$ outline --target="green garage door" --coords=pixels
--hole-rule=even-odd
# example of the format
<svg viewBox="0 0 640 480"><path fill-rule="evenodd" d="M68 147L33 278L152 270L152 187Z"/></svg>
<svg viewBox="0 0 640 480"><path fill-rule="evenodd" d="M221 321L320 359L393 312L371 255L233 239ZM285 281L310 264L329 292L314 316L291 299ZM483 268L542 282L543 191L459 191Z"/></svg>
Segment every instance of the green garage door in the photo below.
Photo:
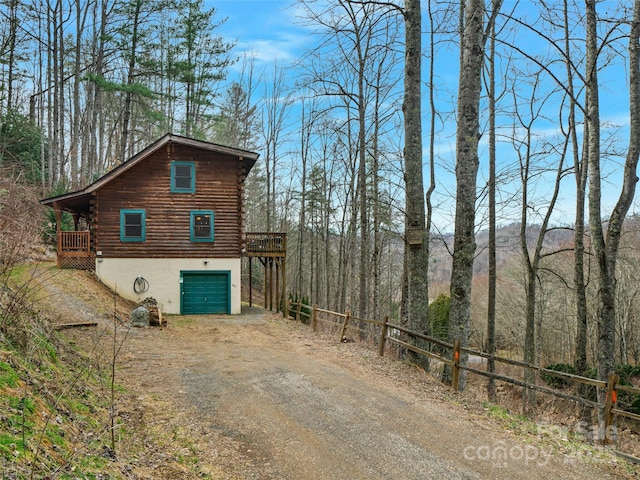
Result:
<svg viewBox="0 0 640 480"><path fill-rule="evenodd" d="M208 271L204 272L200 271L182 271L181 276L181 314L230 314L230 271Z"/></svg>

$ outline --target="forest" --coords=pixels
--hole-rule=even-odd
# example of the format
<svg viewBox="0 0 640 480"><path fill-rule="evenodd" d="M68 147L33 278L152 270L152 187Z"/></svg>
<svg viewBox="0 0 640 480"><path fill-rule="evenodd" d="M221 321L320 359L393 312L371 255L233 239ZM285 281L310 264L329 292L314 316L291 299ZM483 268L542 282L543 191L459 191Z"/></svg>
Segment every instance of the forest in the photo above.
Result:
<svg viewBox="0 0 640 480"><path fill-rule="evenodd" d="M640 310L638 306L638 219L634 216L640 137L640 0L547 0L542 2L489 0L430 1L302 0L290 4L300 25L311 33L303 54L293 62L264 65L218 33L224 20L213 5L202 0L5 0L0 3L0 166L4 176L42 196L71 191L94 180L167 132L260 152L261 158L246 182L247 231L287 232L289 293L310 303L367 318L392 317L418 331L433 333L493 352L501 349L536 365L570 364L579 375L595 368L602 380L619 364L637 365L640 360ZM429 315L429 302L444 294L449 304L448 326L435 332Z"/></svg>

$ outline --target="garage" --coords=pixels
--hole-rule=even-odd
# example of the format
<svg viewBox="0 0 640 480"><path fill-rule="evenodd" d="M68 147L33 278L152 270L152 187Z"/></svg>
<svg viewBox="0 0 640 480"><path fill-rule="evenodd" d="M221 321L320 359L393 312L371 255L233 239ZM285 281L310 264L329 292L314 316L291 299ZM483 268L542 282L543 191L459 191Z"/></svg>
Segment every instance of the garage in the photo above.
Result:
<svg viewBox="0 0 640 480"><path fill-rule="evenodd" d="M181 271L180 277L181 303L181 314L231 314L231 271Z"/></svg>

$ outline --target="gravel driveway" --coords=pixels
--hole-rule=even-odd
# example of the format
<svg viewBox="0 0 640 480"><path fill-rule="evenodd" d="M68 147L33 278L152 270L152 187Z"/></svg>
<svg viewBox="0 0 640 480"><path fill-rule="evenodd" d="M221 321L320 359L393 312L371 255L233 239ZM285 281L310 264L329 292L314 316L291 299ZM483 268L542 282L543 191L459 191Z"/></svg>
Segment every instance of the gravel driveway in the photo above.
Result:
<svg viewBox="0 0 640 480"><path fill-rule="evenodd" d="M515 436L485 415L478 403L464 399L411 366L385 358L354 344L339 344L326 337L313 334L309 328L254 308L238 316L170 317L168 328L133 329L126 343L119 372L126 385L139 393L141 402L152 410L165 412L156 420L190 432L200 463L211 466L213 478L288 479L292 480L389 479L586 478L618 478L634 474L622 465L565 455L534 437Z"/></svg>

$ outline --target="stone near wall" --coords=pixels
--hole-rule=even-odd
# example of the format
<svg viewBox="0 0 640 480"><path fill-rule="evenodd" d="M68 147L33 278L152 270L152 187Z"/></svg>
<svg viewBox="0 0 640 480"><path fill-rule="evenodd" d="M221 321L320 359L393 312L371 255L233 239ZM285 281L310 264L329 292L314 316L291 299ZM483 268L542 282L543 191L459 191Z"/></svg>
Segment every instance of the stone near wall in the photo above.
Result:
<svg viewBox="0 0 640 480"><path fill-rule="evenodd" d="M150 314L148 309L142 306L139 306L132 311L130 315L130 320L133 327L150 327Z"/></svg>

